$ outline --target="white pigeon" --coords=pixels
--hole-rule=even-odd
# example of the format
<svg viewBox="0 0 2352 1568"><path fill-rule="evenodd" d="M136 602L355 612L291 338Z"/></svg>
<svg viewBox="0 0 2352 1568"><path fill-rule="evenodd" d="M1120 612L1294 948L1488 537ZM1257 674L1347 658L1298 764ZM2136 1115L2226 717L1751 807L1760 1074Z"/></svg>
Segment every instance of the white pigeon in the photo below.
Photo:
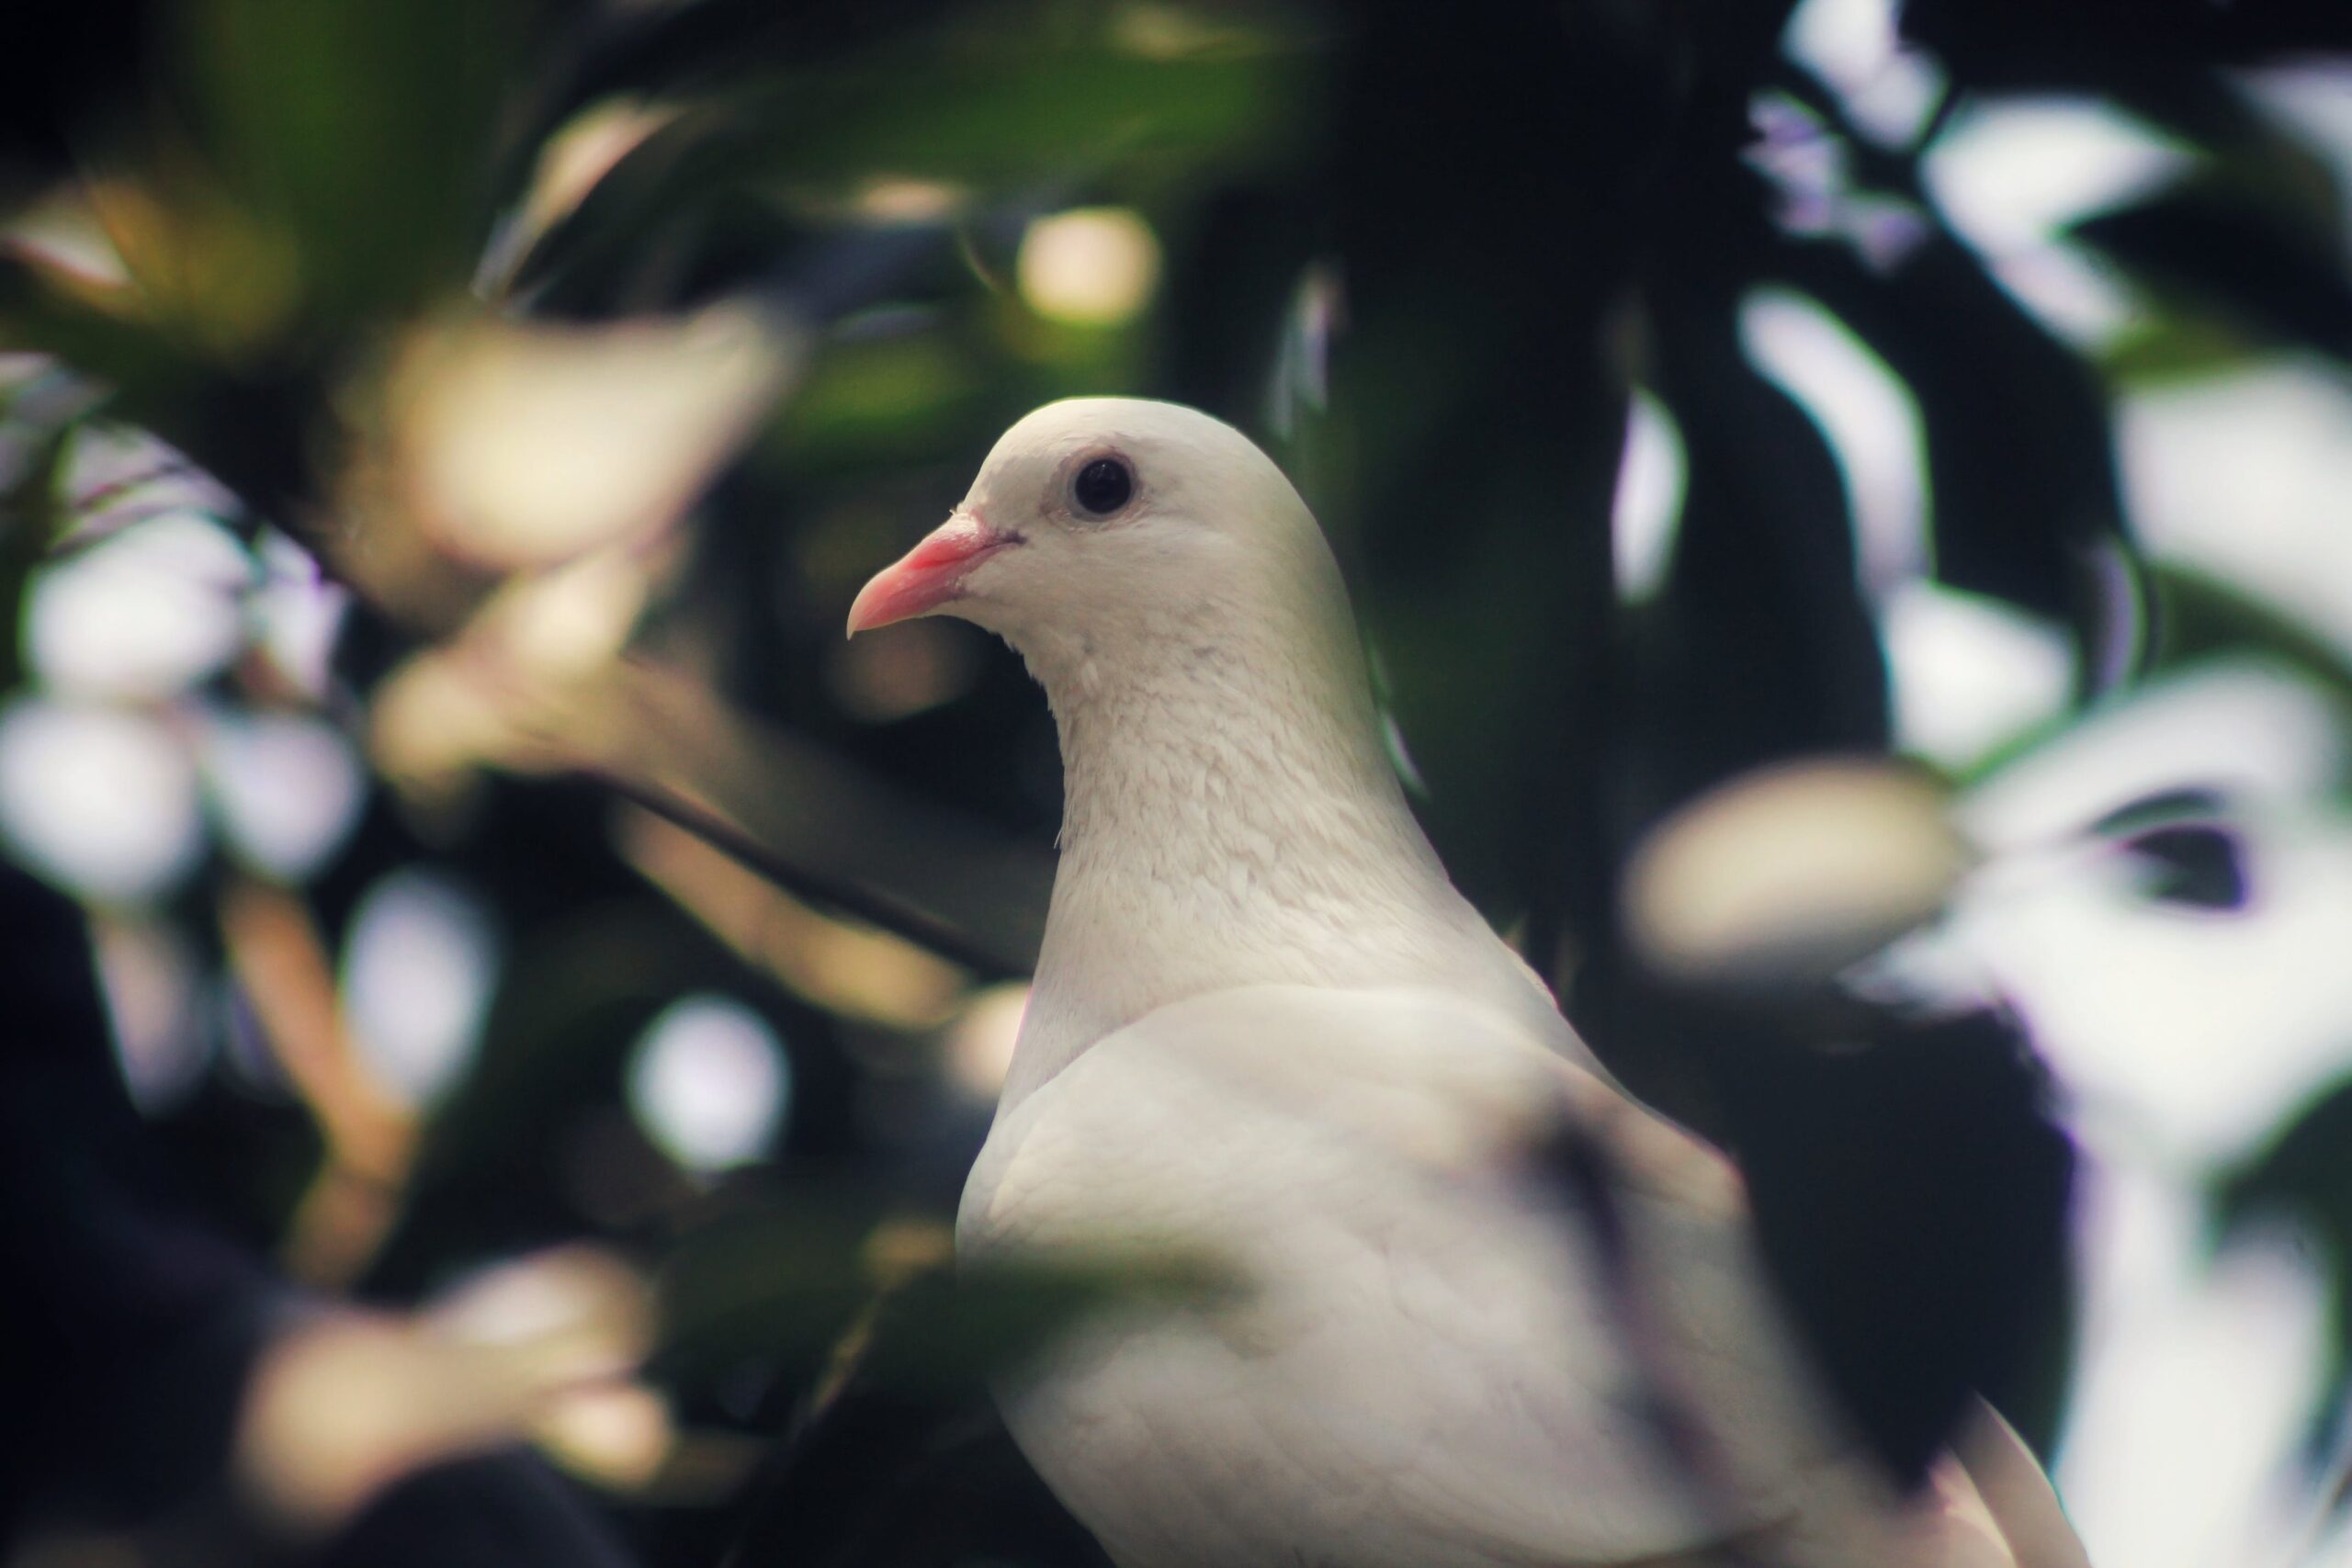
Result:
<svg viewBox="0 0 2352 1568"><path fill-rule="evenodd" d="M1203 1253L1227 1260L1245 1287L1211 1303L1136 1309L1089 1325L998 1392L1012 1432L1038 1472L1123 1568L1467 1568L1736 1562L1818 1568L2067 1568L2085 1560L2037 1467L1991 1412L1916 1497L1896 1498L1826 1402L1763 1279L1736 1171L1716 1151L1626 1098L1569 1028L1543 985L1453 887L1406 804L1385 750L1340 572L1310 512L1276 466L1238 432L1195 411L1153 401L1083 398L1041 408L1004 434L951 519L858 594L850 632L944 612L999 633L1021 653L1051 701L1067 775L1062 852L1035 987L990 1134L966 1187L956 1234L963 1258Z"/></svg>

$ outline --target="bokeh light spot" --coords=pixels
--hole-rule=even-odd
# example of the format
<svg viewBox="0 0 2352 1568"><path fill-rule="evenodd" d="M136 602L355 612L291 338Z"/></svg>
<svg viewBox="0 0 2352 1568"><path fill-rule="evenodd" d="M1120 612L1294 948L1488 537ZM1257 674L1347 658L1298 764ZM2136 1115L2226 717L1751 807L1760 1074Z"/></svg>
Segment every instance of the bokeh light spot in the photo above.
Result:
<svg viewBox="0 0 2352 1568"><path fill-rule="evenodd" d="M2075 657L2062 628L2000 601L1913 580L1887 596L1881 617L1893 692L1897 745L1903 750L1954 771L1966 771L2000 745L2056 716L2064 706L2073 685Z"/></svg>
<svg viewBox="0 0 2352 1568"><path fill-rule="evenodd" d="M181 1104L199 1083L210 1060L209 1041L203 1025L198 959L189 942L175 930L157 920L105 919L92 922L94 946L119 1066L133 1103L148 1116L164 1115Z"/></svg>
<svg viewBox="0 0 2352 1568"><path fill-rule="evenodd" d="M649 1137L686 1169L705 1174L755 1161L766 1152L785 1117L791 1088L790 1066L779 1039L762 1016L741 1003L711 992L681 998L652 1020L634 1050L627 1077L629 1105Z"/></svg>
<svg viewBox="0 0 2352 1568"><path fill-rule="evenodd" d="M2132 516L2148 548L2247 589L2320 631L2352 657L2352 529L2346 525L2346 498L2352 493L2352 387L2340 369L2283 356L2181 383L2158 385L2127 396L2118 412L2118 457Z"/></svg>
<svg viewBox="0 0 2352 1568"><path fill-rule="evenodd" d="M1932 109L1944 85L1944 73L1925 55L1901 47L1893 0L1804 0L1792 16L1783 39L1786 52L1838 92L1850 118L1869 136L1887 146L1910 142Z"/></svg>
<svg viewBox="0 0 2352 1568"><path fill-rule="evenodd" d="M1083 326L1114 326L1132 319L1146 306L1161 270L1159 242L1142 218L1128 209L1077 209L1032 221L1020 247L1016 268L1020 294L1034 310L1048 319Z"/></svg>
<svg viewBox="0 0 2352 1568"><path fill-rule="evenodd" d="M364 896L353 917L343 962L342 990L346 1019L357 1050L387 1087L413 1104L430 1104L446 1093L471 1063L491 999L499 964L499 943L490 916L477 897L444 874L406 868L383 877Z"/></svg>
<svg viewBox="0 0 2352 1568"><path fill-rule="evenodd" d="M945 1038L943 1066L946 1079L957 1091L978 1104L993 1105L1008 1072L1030 994L1027 983L1005 982L977 992Z"/></svg>
<svg viewBox="0 0 2352 1568"><path fill-rule="evenodd" d="M1754 771L1714 788L1673 813L1637 846L1625 873L1624 911L1634 951L1656 970L1690 982L1743 984L1814 983L1866 956L1933 915L1966 869L1966 850L1948 822L1942 791L1911 769L1876 760L1829 757L1790 762Z"/></svg>
<svg viewBox="0 0 2352 1568"><path fill-rule="evenodd" d="M1922 570L1927 560L1925 445L1919 412L1907 386L1840 319L1802 293L1766 288L1753 291L1743 303L1739 321L1742 346L1749 361L1804 407L1822 431L1844 476L1852 514L1859 576L1869 592L1879 594Z"/></svg>
<svg viewBox="0 0 2352 1568"><path fill-rule="evenodd" d="M286 713L223 711L213 716L207 727L203 755L212 799L227 839L244 860L269 877L290 883L307 878L343 841L356 821L365 797L363 775L350 742L331 725L320 719Z"/></svg>
<svg viewBox="0 0 2352 1568"><path fill-rule="evenodd" d="M240 594L253 581L251 558L231 533L209 517L177 512L138 523L36 574L25 608L25 642L31 664L55 690L78 695L134 700L169 697L215 671L238 651L245 635Z"/></svg>
<svg viewBox="0 0 2352 1568"><path fill-rule="evenodd" d="M2069 225L2141 197L2180 173L2188 155L2144 122L2095 97L2049 96L1973 103L1958 110L1927 158L1926 179L1939 207L1967 239L1988 254L2001 254L2045 243Z"/></svg>
<svg viewBox="0 0 2352 1568"><path fill-rule="evenodd" d="M316 700L325 697L332 680L331 657L351 603L350 591L325 577L315 558L294 541L272 530L264 530L258 542L265 577L247 603L254 643L278 676L305 696Z"/></svg>
<svg viewBox="0 0 2352 1568"><path fill-rule="evenodd" d="M1652 394L1638 390L1632 400L1612 512L1613 552L1619 597L1634 604L1651 597L1662 584L1670 564L1688 476L1686 453L1679 430L1669 412Z"/></svg>
<svg viewBox="0 0 2352 1568"><path fill-rule="evenodd" d="M2147 125L2097 98L2053 96L1972 103L1958 111L1930 148L1922 166L1925 183L1943 215L1983 257L2000 283L2043 323L2079 346L2095 347L2110 341L2138 315L2137 303L2117 276L2061 235L2073 223L2144 196L2186 168L2188 155Z"/></svg>
<svg viewBox="0 0 2352 1568"><path fill-rule="evenodd" d="M546 566L616 541L641 537L673 525L764 413L786 375L794 352L782 324L753 306L715 304L689 318L626 321L593 326L473 320L419 335L395 371L390 396L394 462L417 520L440 545L465 558L492 567Z"/></svg>
<svg viewBox="0 0 2352 1568"><path fill-rule="evenodd" d="M195 769L185 749L157 722L138 713L22 698L0 713L0 831L25 863L85 899L102 903L133 903L160 897L193 867L203 844Z"/></svg>

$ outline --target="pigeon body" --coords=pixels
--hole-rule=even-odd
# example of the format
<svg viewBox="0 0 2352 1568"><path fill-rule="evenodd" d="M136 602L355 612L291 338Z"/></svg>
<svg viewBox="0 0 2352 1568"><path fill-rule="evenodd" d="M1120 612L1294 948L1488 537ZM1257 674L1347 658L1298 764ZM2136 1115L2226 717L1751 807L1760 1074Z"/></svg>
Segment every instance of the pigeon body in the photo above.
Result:
<svg viewBox="0 0 2352 1568"><path fill-rule="evenodd" d="M958 615L1004 636L1046 690L1067 779L1062 852L1033 996L990 1135L967 1183L956 1231L960 1257L1188 1251L1224 1260L1242 1288L1214 1304L1142 1309L1090 1325L999 1392L1016 1441L1122 1568L1348 1568L1732 1562L1863 1568L2056 1568L2080 1559L2036 1469L1997 1429L2000 1519L1959 1463L1941 1462L1919 1495L1897 1500L1826 1406L1763 1280L1736 1173L1715 1151L1626 1099L1567 1025L1541 983L1452 886L1405 802L1387 756L1340 574L1312 515L1277 468L1240 434L1191 409L1092 398L1048 405L1002 437L956 514L859 595L851 631L934 612Z"/></svg>

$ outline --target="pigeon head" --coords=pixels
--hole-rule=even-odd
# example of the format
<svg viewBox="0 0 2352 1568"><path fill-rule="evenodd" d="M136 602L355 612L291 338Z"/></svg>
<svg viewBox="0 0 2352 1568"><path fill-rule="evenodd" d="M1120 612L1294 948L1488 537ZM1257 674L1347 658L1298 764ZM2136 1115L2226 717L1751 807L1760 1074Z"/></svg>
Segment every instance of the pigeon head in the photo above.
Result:
<svg viewBox="0 0 2352 1568"><path fill-rule="evenodd" d="M865 586L849 613L850 635L927 614L956 615L1001 635L1043 671L1070 657L1148 658L1151 645L1200 646L1249 629L1295 628L1301 615L1321 620L1346 603L1336 569L1312 515L1279 468L1239 432L1193 409L1143 400L1091 398L1054 402L1024 417L997 442L966 498L945 523Z"/></svg>

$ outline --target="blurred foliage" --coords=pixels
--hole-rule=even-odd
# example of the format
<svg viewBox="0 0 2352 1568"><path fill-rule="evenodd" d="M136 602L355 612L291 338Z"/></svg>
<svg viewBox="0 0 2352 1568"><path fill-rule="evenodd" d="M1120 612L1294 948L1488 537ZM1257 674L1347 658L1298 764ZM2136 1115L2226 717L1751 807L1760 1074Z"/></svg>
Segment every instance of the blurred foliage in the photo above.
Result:
<svg viewBox="0 0 2352 1568"><path fill-rule="evenodd" d="M2226 1230L2267 1222L2294 1224L2307 1243L2324 1252L2334 1282L2327 1312L2328 1359L2309 1438L2308 1457L2317 1464L2335 1447L2342 1435L2345 1394L2352 1383L2352 1089L2339 1086L2323 1095L2267 1146L2231 1173L2218 1193L2217 1216Z"/></svg>
<svg viewBox="0 0 2352 1568"><path fill-rule="evenodd" d="M1466 891L1560 983L1577 1022L1632 1085L1705 1127L1738 1125L1626 952L1614 901L1625 859L1652 824L1706 787L1775 759L1891 744L1882 599L1860 565L1849 474L1814 412L1758 365L1741 323L1757 288L1791 289L1841 323L1917 405L1928 493L1927 571L2061 626L2076 655L2067 725L2158 668L2251 648L2348 692L2341 647L2214 581L2136 559L2112 460L2116 389L2289 347L2352 359L2342 189L2231 71L2347 47L2341 6L2127 0L1909 5L1900 42L1933 83L1915 128L1891 136L1781 46L1792 5L1419 8L1027 0L790 6L765 0L112 0L53 7L51 39L0 66L1 350L16 355L0 407L0 677L38 693L23 610L38 569L127 524L122 489L74 468L82 433L141 431L233 492L218 513L252 551L251 622L282 531L353 595L324 681L307 686L249 644L186 689L121 703L182 738L232 712L314 716L368 756L364 804L316 863L277 877L223 830L159 895L93 903L101 942L170 932L201 977L176 1004L209 1062L147 1123L195 1213L323 1298L412 1303L483 1263L557 1240L597 1236L661 1278L668 1317L652 1369L677 1427L655 1481L602 1497L645 1562L1094 1561L980 1414L979 1375L1136 1278L943 1282L876 1258L948 1213L988 1112L964 1072L989 992L1033 952L1059 800L1051 727L1018 664L960 626L842 646L838 626L856 584L948 510L999 430L1047 397L1114 389L1199 402L1261 437L1309 491L1346 563L1430 832ZM416 344L502 323L605 336L653 319L693 343L717 306L764 358L740 395L688 427L743 429L722 451L626 451L655 361L567 372L583 423L560 434L675 501L539 558L486 565L403 440ZM2132 284L2139 314L2104 350L2074 344L2025 305L1940 208L1924 169L1957 113L2025 91L2104 102L2190 149L2193 170L2065 237ZM348 943L386 875L423 865L449 875L485 908L501 953L475 1055L444 1090L405 1101L354 1054ZM627 1088L657 1014L690 991L744 1001L784 1042L791 1099L767 1157L727 1171L690 1171L652 1141ZM1047 308L1022 265L1036 220L1094 206L1139 214L1157 287L1091 322ZM1631 397L1654 394L1679 430L1686 470L1676 545L1654 595L1621 600L1611 523ZM2223 829L2134 818L2100 829L2155 867L2155 897L2222 908L2245 893ZM2315 1165L2325 1106L2246 1181L2315 1206L2344 1279L2341 1202ZM2045 1441L2064 1388L2064 1314L2049 1310L2009 1402ZM1773 1210L1795 1268L1855 1269L1792 1209ZM685 825L785 891L660 838L654 818ZM1836 173L1814 183L1772 156L1770 125ZM151 1519L187 1508L182 1478L126 1506ZM1887 1190L1896 1227L1951 1197ZM564 456L514 439L523 474Z"/></svg>

